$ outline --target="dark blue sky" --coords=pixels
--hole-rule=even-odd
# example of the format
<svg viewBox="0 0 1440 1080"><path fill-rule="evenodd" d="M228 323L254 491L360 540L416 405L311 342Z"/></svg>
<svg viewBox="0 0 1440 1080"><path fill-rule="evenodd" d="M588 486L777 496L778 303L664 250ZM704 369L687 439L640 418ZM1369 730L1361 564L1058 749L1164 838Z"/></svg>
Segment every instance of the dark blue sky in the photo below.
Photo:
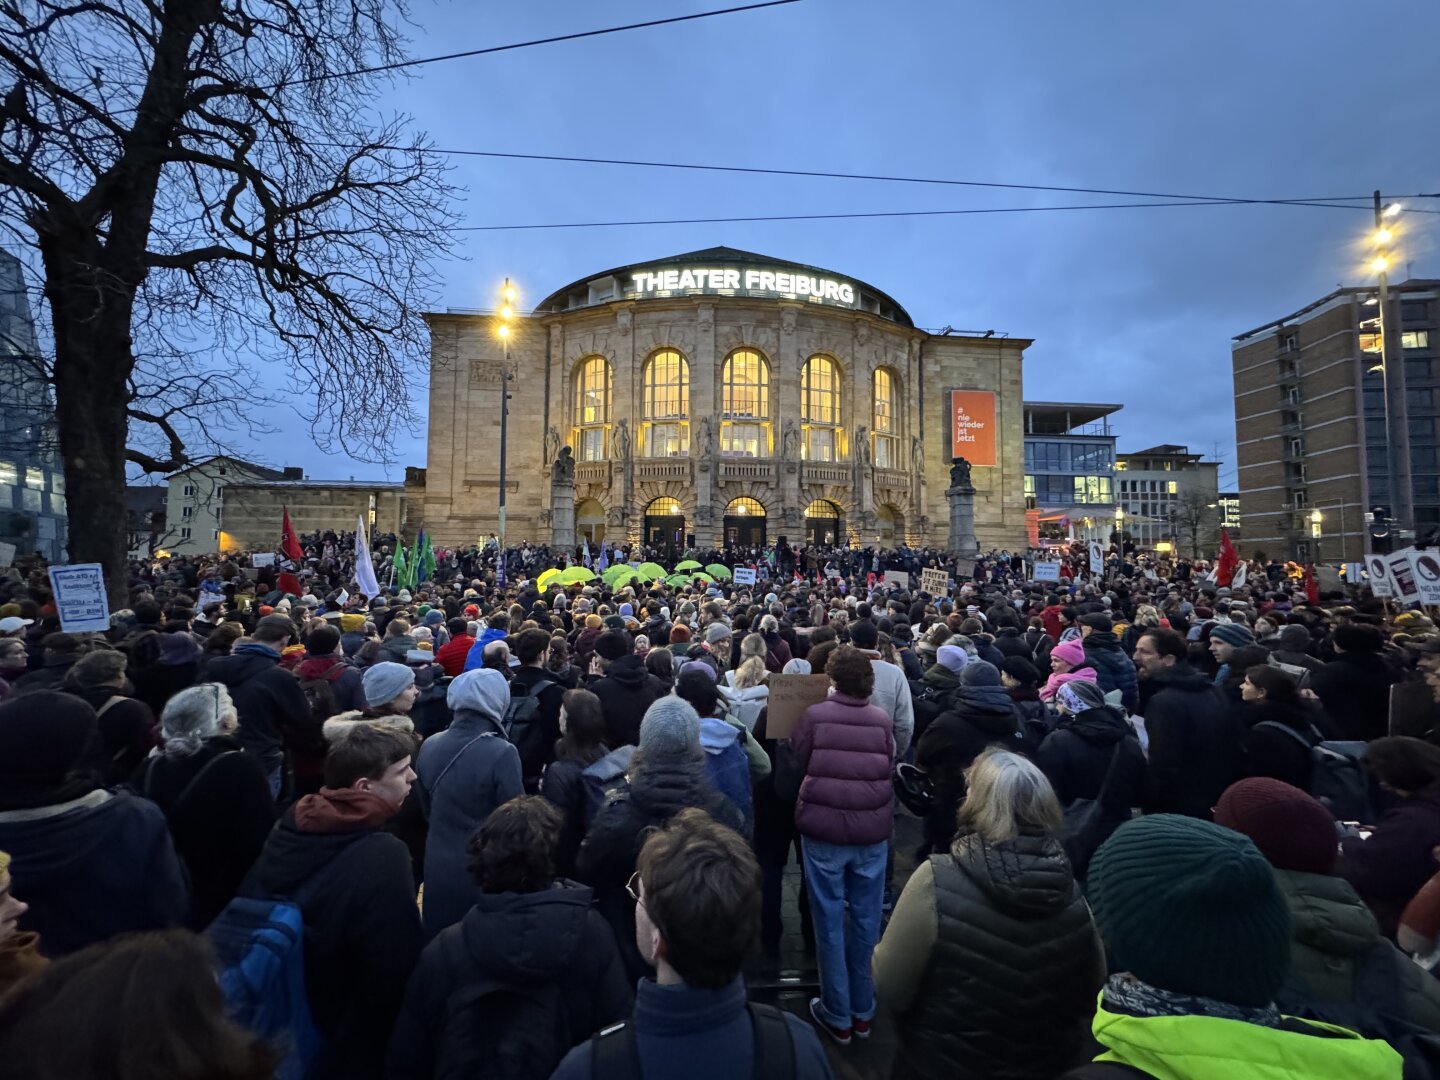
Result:
<svg viewBox="0 0 1440 1080"><path fill-rule="evenodd" d="M1333 0L1275 0L1184 5L809 0L792 6L422 67L385 99L446 148L778 167L1259 198L1316 197L1440 190L1439 4L1407 1L1382 8ZM1230 336L1293 310L1341 283L1361 283L1367 213L1331 209L1213 206L956 217L463 233L436 306L489 307L507 273L532 304L562 285L599 269L722 244L821 266L868 281L899 299L921 326L997 330L1035 339L1024 369L1026 397L1120 402L1121 450L1169 441L1222 451L1222 483L1234 483ZM462 215L469 225L1117 202L1105 197L455 157L455 180L466 189ZM598 5L570 1L500 5L419 2L412 54L424 56L723 6L702 0ZM401 440L393 468L354 462L306 444L286 456L316 478L400 476L403 464L424 464L424 430ZM1405 215L1404 252L1416 275L1440 274L1433 247L1440 216Z"/></svg>

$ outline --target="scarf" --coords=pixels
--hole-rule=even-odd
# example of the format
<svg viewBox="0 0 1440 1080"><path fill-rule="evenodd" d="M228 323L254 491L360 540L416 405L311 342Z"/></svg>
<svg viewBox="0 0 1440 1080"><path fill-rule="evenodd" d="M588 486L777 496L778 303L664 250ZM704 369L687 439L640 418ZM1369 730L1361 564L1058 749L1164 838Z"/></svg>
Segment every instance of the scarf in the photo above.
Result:
<svg viewBox="0 0 1440 1080"><path fill-rule="evenodd" d="M1111 1012L1140 1017L1206 1016L1213 1018L1239 1021L1274 1028L1280 1027L1282 1018L1279 1010L1273 1003L1260 1007L1244 1006L1200 996L1168 991L1141 981L1128 973L1120 973L1110 977L1103 990L1103 1006Z"/></svg>
<svg viewBox="0 0 1440 1080"><path fill-rule="evenodd" d="M372 791L349 788L336 789L325 787L315 794L304 796L295 804L294 819L298 831L309 833L335 833L361 831L378 827L396 814L400 807Z"/></svg>

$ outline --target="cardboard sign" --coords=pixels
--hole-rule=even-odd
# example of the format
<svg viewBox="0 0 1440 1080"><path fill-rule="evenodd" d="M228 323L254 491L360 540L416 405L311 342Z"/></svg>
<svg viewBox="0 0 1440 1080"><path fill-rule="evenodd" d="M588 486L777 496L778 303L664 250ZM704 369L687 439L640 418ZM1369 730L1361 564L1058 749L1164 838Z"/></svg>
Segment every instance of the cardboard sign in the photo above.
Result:
<svg viewBox="0 0 1440 1080"><path fill-rule="evenodd" d="M1060 578L1060 565L1055 562L1035 562L1032 568L1032 580L1038 582L1058 582Z"/></svg>
<svg viewBox="0 0 1440 1080"><path fill-rule="evenodd" d="M910 576L907 571L886 570L884 573L883 581L886 586L895 585L902 589L909 589Z"/></svg>
<svg viewBox="0 0 1440 1080"><path fill-rule="evenodd" d="M765 683L769 688L766 735L770 738L790 738L806 708L826 699L831 682L827 675L771 674Z"/></svg>
<svg viewBox="0 0 1440 1080"><path fill-rule="evenodd" d="M921 570L921 591L928 593L934 597L940 597L948 595L948 575L944 570L932 568L926 568Z"/></svg>
<svg viewBox="0 0 1440 1080"><path fill-rule="evenodd" d="M1088 545L1090 572L1095 575L1104 575L1104 546L1098 541L1090 541Z"/></svg>
<svg viewBox="0 0 1440 1080"><path fill-rule="evenodd" d="M0 542L0 567L7 567L13 565L16 553L16 547L13 543Z"/></svg>
<svg viewBox="0 0 1440 1080"><path fill-rule="evenodd" d="M267 553L253 553L251 557L251 564L252 568L261 568L275 566L275 552L269 552Z"/></svg>
<svg viewBox="0 0 1440 1080"><path fill-rule="evenodd" d="M957 559L955 565L955 577L957 580L974 578L975 561L971 560Z"/></svg>
<svg viewBox="0 0 1440 1080"><path fill-rule="evenodd" d="M98 632L110 630L110 616L103 569L100 563L89 563L49 567L49 577L62 630L68 633Z"/></svg>
<svg viewBox="0 0 1440 1080"><path fill-rule="evenodd" d="M736 567L732 569L732 580L735 585L754 585L756 582L756 569L745 567Z"/></svg>
<svg viewBox="0 0 1440 1080"><path fill-rule="evenodd" d="M1422 551L1412 549L1410 556L1412 572L1421 603L1427 605L1440 604L1440 552L1427 550Z"/></svg>
<svg viewBox="0 0 1440 1080"><path fill-rule="evenodd" d="M1373 595L1378 598L1388 598L1394 596L1394 591L1385 562L1385 555L1367 554L1365 558L1365 570Z"/></svg>
<svg viewBox="0 0 1440 1080"><path fill-rule="evenodd" d="M1386 564L1393 590L1393 595L1404 603L1412 603L1419 599L1419 593L1410 559L1411 554L1415 551L1411 546L1392 553L1386 557Z"/></svg>
<svg viewBox="0 0 1440 1080"><path fill-rule="evenodd" d="M1318 589L1322 592L1331 592L1343 590L1343 586L1338 568L1325 565L1315 566L1315 576Z"/></svg>
<svg viewBox="0 0 1440 1080"><path fill-rule="evenodd" d="M993 466L997 464L996 451L996 394L990 391L951 390L952 458L964 458L973 466Z"/></svg>

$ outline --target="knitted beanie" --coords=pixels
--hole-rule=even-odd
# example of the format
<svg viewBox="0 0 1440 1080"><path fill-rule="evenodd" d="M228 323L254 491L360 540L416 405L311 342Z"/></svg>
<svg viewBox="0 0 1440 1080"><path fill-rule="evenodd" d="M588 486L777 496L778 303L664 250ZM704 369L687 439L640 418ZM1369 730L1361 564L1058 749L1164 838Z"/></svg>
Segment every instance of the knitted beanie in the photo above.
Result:
<svg viewBox="0 0 1440 1080"><path fill-rule="evenodd" d="M360 614L350 613L340 614L340 627L343 633L348 633L363 632L365 624L365 617Z"/></svg>
<svg viewBox="0 0 1440 1080"><path fill-rule="evenodd" d="M1233 783L1221 796L1214 811L1216 823L1249 837L1272 865L1278 869L1329 875L1334 871L1338 850L1336 824L1332 813L1308 793L1276 779L1265 777L1253 777Z"/></svg>
<svg viewBox="0 0 1440 1080"><path fill-rule="evenodd" d="M588 614L585 618L584 625L586 629L598 629L602 627L603 621L601 617L597 614Z"/></svg>
<svg viewBox="0 0 1440 1080"><path fill-rule="evenodd" d="M1156 814L1126 822L1100 848L1089 867L1088 898L1112 966L1161 989L1211 998L1236 1005L1260 1007L1272 1003L1290 967L1290 916L1269 864L1248 838L1213 823L1178 815Z"/></svg>
<svg viewBox="0 0 1440 1080"><path fill-rule="evenodd" d="M681 760L694 757L700 749L700 720L694 708L685 700L672 694L658 699L647 709L640 726L638 747L647 762L666 760Z"/></svg>
<svg viewBox="0 0 1440 1080"><path fill-rule="evenodd" d="M716 620L707 626L704 639L707 644L715 645L732 637L732 629L726 624Z"/></svg>
<svg viewBox="0 0 1440 1080"><path fill-rule="evenodd" d="M596 640L594 648L595 653L602 659L608 661L613 661L632 652L633 648L633 643L628 633L622 629L606 629Z"/></svg>
<svg viewBox="0 0 1440 1080"><path fill-rule="evenodd" d="M1308 630L1301 624L1288 624L1280 629L1278 635L1280 647L1288 651L1301 652L1306 650L1311 643L1311 638Z"/></svg>
<svg viewBox="0 0 1440 1080"><path fill-rule="evenodd" d="M1000 686L999 670L992 664L983 660L976 659L967 663L961 674L961 683L965 686Z"/></svg>
<svg viewBox="0 0 1440 1080"><path fill-rule="evenodd" d="M388 661L375 664L366 669L362 681L362 687L367 705L373 708L389 703L414 684L415 678L412 670L403 664Z"/></svg>
<svg viewBox="0 0 1440 1080"><path fill-rule="evenodd" d="M1254 634L1248 627L1238 623L1221 623L1215 625L1211 631L1211 639L1220 641L1235 647L1241 647L1254 644L1255 640Z"/></svg>
<svg viewBox="0 0 1440 1080"><path fill-rule="evenodd" d="M1068 663L1073 667L1079 667L1085 663L1085 657L1083 645L1077 640L1073 639L1056 645L1051 651L1051 657L1057 657L1063 661Z"/></svg>
<svg viewBox="0 0 1440 1080"><path fill-rule="evenodd" d="M38 690L12 697L0 706L0 795L8 801L10 794L25 797L61 786L72 771L81 765L97 728L96 710L80 697L52 690Z"/></svg>
<svg viewBox="0 0 1440 1080"><path fill-rule="evenodd" d="M691 632L689 627L683 624L676 624L671 627L669 638L670 643L688 643L691 639Z"/></svg>
<svg viewBox="0 0 1440 1080"><path fill-rule="evenodd" d="M961 674L971 659L964 648L953 645L941 645L937 650L936 663L956 674Z"/></svg>

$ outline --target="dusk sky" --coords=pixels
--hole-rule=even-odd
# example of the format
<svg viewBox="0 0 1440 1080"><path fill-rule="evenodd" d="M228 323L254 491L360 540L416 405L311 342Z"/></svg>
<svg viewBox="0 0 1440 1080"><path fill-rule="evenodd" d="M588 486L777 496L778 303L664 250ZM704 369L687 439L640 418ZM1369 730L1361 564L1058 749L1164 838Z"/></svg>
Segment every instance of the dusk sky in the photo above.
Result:
<svg viewBox="0 0 1440 1080"><path fill-rule="evenodd" d="M420 67L385 100L446 148L786 168L1244 198L1367 196L1375 187L1398 197L1440 190L1439 4L1404 1L1382 9L1334 0L1276 0L1185 5L810 0L784 7ZM922 327L999 331L1036 340L1025 359L1026 398L1117 402L1121 451L1169 441L1223 456L1222 486L1235 484L1230 337L1304 305L1341 283L1362 284L1368 210L1235 205L886 219L464 232L435 306L490 307L506 274L531 304L570 281L607 268L716 245L752 250L862 279L894 296ZM1127 198L830 179L779 178L630 167L452 157L466 226L1133 202ZM485 4L417 2L412 54L421 57L725 6L722 2ZM307 443L289 448L283 462L258 446L257 459L304 466L313 478L391 477L425 461L424 430L414 432L391 467L355 462ZM1401 273L1440 275L1434 246L1440 215L1405 214ZM1440 198L1406 204L1440 211Z"/></svg>

